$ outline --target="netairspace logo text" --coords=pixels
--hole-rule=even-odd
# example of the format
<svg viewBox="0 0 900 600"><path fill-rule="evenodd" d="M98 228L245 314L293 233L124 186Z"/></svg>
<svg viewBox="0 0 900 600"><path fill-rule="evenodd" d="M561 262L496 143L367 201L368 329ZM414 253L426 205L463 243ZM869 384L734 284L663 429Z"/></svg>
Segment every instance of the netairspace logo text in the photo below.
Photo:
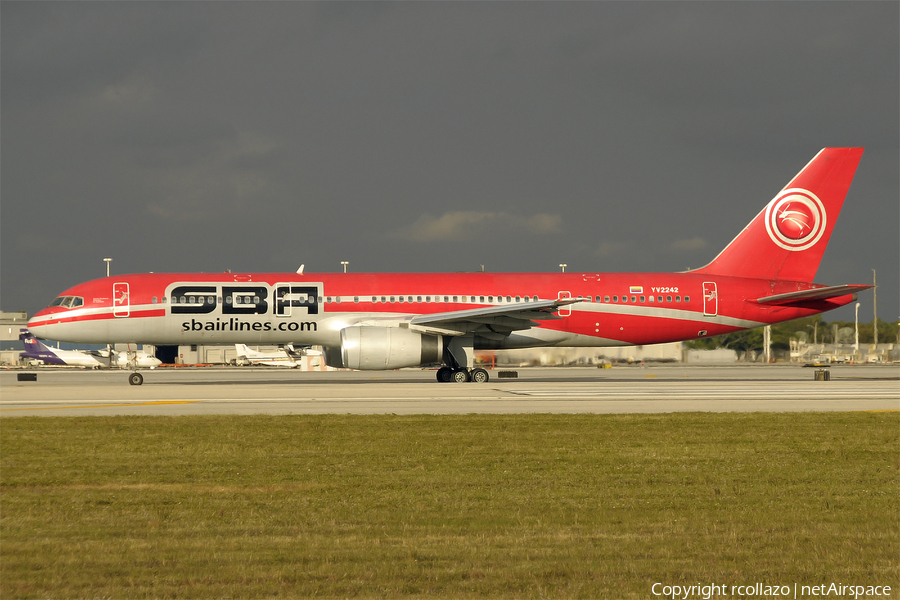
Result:
<svg viewBox="0 0 900 600"><path fill-rule="evenodd" d="M851 598L889 596L892 588L890 586L854 585L839 583L812 585L775 585L760 583L745 585L711 584L704 585L698 584L688 586L654 583L651 589L652 595L675 600L692 600L696 599L709 600L714 597L763 597L767 598L780 597L793 599L830 597L839 598Z"/></svg>

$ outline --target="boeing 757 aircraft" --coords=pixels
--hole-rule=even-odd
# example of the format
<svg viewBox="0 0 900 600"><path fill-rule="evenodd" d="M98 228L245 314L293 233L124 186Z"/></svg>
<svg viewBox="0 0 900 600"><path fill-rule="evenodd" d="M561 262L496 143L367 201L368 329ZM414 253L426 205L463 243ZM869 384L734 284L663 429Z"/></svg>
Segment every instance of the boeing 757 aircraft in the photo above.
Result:
<svg viewBox="0 0 900 600"><path fill-rule="evenodd" d="M323 345L328 366L356 369L385 369L438 364L437 381L488 381L488 372L473 365L474 350L551 346L588 347L653 344L714 336L822 313L853 302L870 285L825 285L812 283L864 149L860 148L826 148L819 152L706 267L679 273L521 273L383 274L223 273L136 274L99 279L73 286L29 321L29 328L43 338L82 343L140 342L160 345L249 343ZM143 381L134 373L131 383Z"/></svg>

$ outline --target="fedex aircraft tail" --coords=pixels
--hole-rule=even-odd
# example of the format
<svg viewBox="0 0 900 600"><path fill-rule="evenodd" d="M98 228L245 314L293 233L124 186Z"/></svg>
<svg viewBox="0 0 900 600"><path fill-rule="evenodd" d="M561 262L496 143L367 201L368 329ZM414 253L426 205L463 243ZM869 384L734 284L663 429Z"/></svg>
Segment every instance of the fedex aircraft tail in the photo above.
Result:
<svg viewBox="0 0 900 600"><path fill-rule="evenodd" d="M702 274L812 282L814 278L863 152L863 148L826 148L821 150L724 250L708 265L693 272Z"/></svg>
<svg viewBox="0 0 900 600"><path fill-rule="evenodd" d="M19 339L22 341L27 352L32 353L42 353L53 354L50 350L27 329L20 329Z"/></svg>

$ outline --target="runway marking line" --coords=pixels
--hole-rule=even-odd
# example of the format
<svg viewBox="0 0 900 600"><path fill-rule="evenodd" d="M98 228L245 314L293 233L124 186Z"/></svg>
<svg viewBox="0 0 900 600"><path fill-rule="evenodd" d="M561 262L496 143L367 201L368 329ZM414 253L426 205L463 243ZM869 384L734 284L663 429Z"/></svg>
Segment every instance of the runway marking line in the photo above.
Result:
<svg viewBox="0 0 900 600"><path fill-rule="evenodd" d="M33 410L71 409L88 408L122 407L129 406L167 405L168 404L185 404L201 402L200 400L195 400L191 401L157 401L137 403L106 404L100 405L63 406L45 407L21 408L12 408L0 409L0 412L12 411Z"/></svg>

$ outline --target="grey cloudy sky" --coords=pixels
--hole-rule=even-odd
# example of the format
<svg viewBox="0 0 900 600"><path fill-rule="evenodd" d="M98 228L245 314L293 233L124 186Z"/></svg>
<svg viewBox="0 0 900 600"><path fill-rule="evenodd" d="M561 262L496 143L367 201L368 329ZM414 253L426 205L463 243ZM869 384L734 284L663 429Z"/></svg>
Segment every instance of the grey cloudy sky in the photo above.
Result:
<svg viewBox="0 0 900 600"><path fill-rule="evenodd" d="M878 269L880 317L891 320L900 316L900 155L900 4L893 2L326 3L20 2L0 2L0 258L0 307L35 313L66 287L106 274L102 257L113 257L112 273L183 271L278 271L337 272L346 259L353 271L507 271L557 271L560 261L577 271L677 271L709 262L823 146L864 146L866 151L816 280L827 284L868 283ZM861 318L872 319L871 292L862 296ZM825 317L853 319L851 307Z"/></svg>

